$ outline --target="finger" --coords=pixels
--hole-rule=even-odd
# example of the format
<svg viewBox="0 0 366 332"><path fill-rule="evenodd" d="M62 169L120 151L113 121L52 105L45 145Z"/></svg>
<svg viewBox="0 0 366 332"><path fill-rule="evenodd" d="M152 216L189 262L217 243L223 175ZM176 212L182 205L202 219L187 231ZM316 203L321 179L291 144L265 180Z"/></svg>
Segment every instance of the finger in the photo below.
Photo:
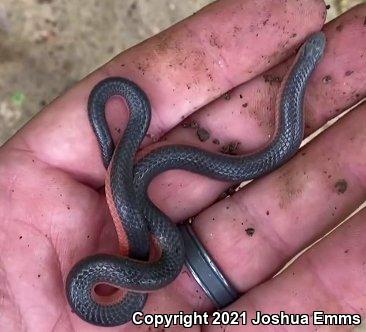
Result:
<svg viewBox="0 0 366 332"><path fill-rule="evenodd" d="M150 146L142 152L144 154L162 144L184 144L193 145L216 152L228 151L230 146L235 150L230 153L241 154L250 152L264 146L272 133L274 125L274 112L276 105L276 99L280 82L294 59L290 59L288 62L254 79L231 91L230 95L221 98L195 114L185 122L188 127L184 127L180 125L166 135L163 142ZM308 135L339 114L351 105L360 100L366 95L366 87L363 83L366 79L366 61L365 50L366 42L364 20L366 13L366 5L356 7L329 24L325 28L327 43L326 51L323 59L314 73L308 86L305 101L306 128ZM220 193L230 186L226 183L220 182L198 175L182 171L171 171L160 175L155 179L150 187L149 193L154 202L166 213L175 220L183 220L188 217L194 215L217 199ZM199 133L197 127L208 132L210 138L203 132ZM190 128L190 124L195 128Z"/></svg>
<svg viewBox="0 0 366 332"><path fill-rule="evenodd" d="M300 5L296 0L282 2L267 0L261 2L260 6L250 1L229 0L215 2L190 18L122 54L78 84L63 96L50 105L9 142L8 146L30 151L39 159L53 166L69 171L81 180L89 182L103 181L104 170L99 157L99 149L87 119L85 107L91 88L99 81L108 76L124 76L138 83L147 93L151 100L153 110L152 121L149 134L153 136L159 136L178 123L184 117L221 94L242 82L246 81L284 59L308 34L321 28L324 20L324 3L319 0L312 0ZM112 129L122 130L128 116L128 112L120 112L121 102L115 100L110 109L118 110L118 115L113 116Z"/></svg>
<svg viewBox="0 0 366 332"><path fill-rule="evenodd" d="M366 137L364 126L366 119L366 103L363 103L310 143L288 163L278 170L246 187L233 195L213 205L195 217L193 225L196 234L221 270L239 292L244 292L275 274L290 258L328 231L353 211L365 200L366 190L366 151L365 147ZM191 297L186 298L194 307L204 311L212 307L210 303L201 291L197 294L193 293L199 286L187 278L182 276L177 287L186 288Z"/></svg>
<svg viewBox="0 0 366 332"><path fill-rule="evenodd" d="M304 149L284 167L229 198L216 204L197 217L194 224L195 228L206 247L214 256L240 289L251 287L260 280L269 276L292 255L331 228L361 204L365 197L365 152L364 146L366 138L363 124L366 119L366 103L364 103ZM253 227L255 234L251 238L246 230ZM247 262L241 268L233 269L240 262ZM243 253L236 255L230 255L230 252ZM242 278L245 273L246 279ZM221 244L219 249L217 243Z"/></svg>
<svg viewBox="0 0 366 332"><path fill-rule="evenodd" d="M309 315L309 326L302 326L305 331L315 327L311 318L313 311L323 311L327 314L359 314L362 318L365 314L366 296L364 290L366 280L365 265L365 252L366 248L364 237L366 230L366 209L364 209L296 260L293 264L277 277L253 289L226 309L240 311L245 310L248 314L248 326L227 326L225 331L243 331L252 330L251 318L255 317L255 310L264 313L280 313L280 312L305 314ZM265 326L257 326L258 331L272 331L273 325ZM204 328L203 331L221 331L219 327ZM344 324L342 330L348 325L359 325L357 324ZM329 328L329 324L324 324Z"/></svg>

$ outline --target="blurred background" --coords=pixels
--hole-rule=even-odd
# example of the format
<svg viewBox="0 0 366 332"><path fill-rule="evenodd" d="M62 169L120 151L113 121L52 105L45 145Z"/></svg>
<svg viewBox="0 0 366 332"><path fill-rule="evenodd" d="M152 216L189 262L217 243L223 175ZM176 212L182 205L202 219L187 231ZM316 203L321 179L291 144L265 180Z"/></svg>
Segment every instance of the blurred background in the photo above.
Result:
<svg viewBox="0 0 366 332"><path fill-rule="evenodd" d="M1 0L0 5L0 146L36 113L66 89L95 69L125 49L151 36L190 15L213 0L89 0ZM328 10L328 21L355 5L366 0L327 0Z"/></svg>

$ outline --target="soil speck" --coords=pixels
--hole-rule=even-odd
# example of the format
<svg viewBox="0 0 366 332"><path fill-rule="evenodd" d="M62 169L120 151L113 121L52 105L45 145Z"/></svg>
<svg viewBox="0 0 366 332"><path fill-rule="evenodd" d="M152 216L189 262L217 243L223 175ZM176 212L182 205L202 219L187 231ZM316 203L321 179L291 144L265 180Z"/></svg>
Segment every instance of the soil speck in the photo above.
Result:
<svg viewBox="0 0 366 332"><path fill-rule="evenodd" d="M193 120L189 122L183 122L182 125L184 128L198 128L198 123L195 121Z"/></svg>
<svg viewBox="0 0 366 332"><path fill-rule="evenodd" d="M325 84L327 84L331 82L332 80L331 76L329 75L327 75L323 77L322 82Z"/></svg>
<svg viewBox="0 0 366 332"><path fill-rule="evenodd" d="M230 100L231 98L230 92L226 92L224 95L224 99L226 100Z"/></svg>
<svg viewBox="0 0 366 332"><path fill-rule="evenodd" d="M343 30L343 26L344 25L340 24L336 26L336 31L341 32Z"/></svg>
<svg viewBox="0 0 366 332"><path fill-rule="evenodd" d="M200 127L200 128L197 129L197 135L200 141L203 142L207 141L210 137L210 136L209 132L205 129Z"/></svg>
<svg viewBox="0 0 366 332"><path fill-rule="evenodd" d="M252 237L254 235L255 231L255 229L251 227L246 229L245 228L245 232L246 232L248 236Z"/></svg>
<svg viewBox="0 0 366 332"><path fill-rule="evenodd" d="M236 155L237 153L238 147L240 143L241 142L232 142L226 145L221 148L221 152L225 154L232 155Z"/></svg>
<svg viewBox="0 0 366 332"><path fill-rule="evenodd" d="M353 74L354 71L353 70L349 70L345 72L345 76L349 76Z"/></svg>
<svg viewBox="0 0 366 332"><path fill-rule="evenodd" d="M271 84L275 82L282 82L282 78L276 75L270 74L264 74L263 77L265 82L267 82Z"/></svg>
<svg viewBox="0 0 366 332"><path fill-rule="evenodd" d="M237 186L238 185L234 185L230 187L226 190L220 194L217 200L218 201L219 201L234 194L236 192Z"/></svg>
<svg viewBox="0 0 366 332"><path fill-rule="evenodd" d="M348 185L348 184L345 179L341 179L339 180L335 183L335 187L337 191L338 194L342 194L346 192Z"/></svg>

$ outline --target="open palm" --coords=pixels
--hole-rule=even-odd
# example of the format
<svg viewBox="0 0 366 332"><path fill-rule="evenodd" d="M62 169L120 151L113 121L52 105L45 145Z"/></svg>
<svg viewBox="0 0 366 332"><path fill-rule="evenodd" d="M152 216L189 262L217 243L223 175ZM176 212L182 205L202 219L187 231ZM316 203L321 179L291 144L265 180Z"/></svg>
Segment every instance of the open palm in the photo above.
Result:
<svg viewBox="0 0 366 332"><path fill-rule="evenodd" d="M219 152L242 153L253 151L267 142L273 130L275 99L280 83L292 59L268 71L271 67L287 59L309 34L322 28L325 8L321 0L305 1L300 7L298 1L250 1L229 0L219 1L186 20L120 55L85 79L46 108L0 149L0 329L5 331L91 331L99 329L84 322L72 313L65 296L64 283L70 268L83 257L100 252L116 253L119 244L108 211L103 190L105 173L97 143L89 124L86 111L87 98L93 86L107 76L124 76L136 82L145 90L151 101L153 116L142 154L162 144L184 143ZM197 215L193 223L196 233L222 270L240 292L252 289L227 309L247 312L250 317L258 310L270 313L283 311L310 314L313 310L364 314L366 271L364 256L366 245L364 240L366 211L362 211L309 251L278 277L270 279L290 258L328 231L366 199L366 107L363 103L303 149L286 165L262 179L254 182L227 198L215 201L231 185L182 171L170 171L156 177L149 189L150 198L174 221L182 221L193 215ZM366 95L366 30L364 22L366 6L358 6L325 27L327 46L325 57L313 76L307 92L306 105L306 130L309 134L350 106L361 100ZM185 268L176 281L162 290L150 295L145 309L145 313L170 313L213 310L211 303ZM122 133L129 115L120 99L112 99L107 106L108 119L115 139ZM113 329L121 331L148 330L148 326L134 326L130 323ZM252 329L250 325L225 327L226 331ZM197 330L221 330L222 326L195 326ZM257 330L270 330L274 327L261 325ZM172 326L173 331L183 330L183 326Z"/></svg>

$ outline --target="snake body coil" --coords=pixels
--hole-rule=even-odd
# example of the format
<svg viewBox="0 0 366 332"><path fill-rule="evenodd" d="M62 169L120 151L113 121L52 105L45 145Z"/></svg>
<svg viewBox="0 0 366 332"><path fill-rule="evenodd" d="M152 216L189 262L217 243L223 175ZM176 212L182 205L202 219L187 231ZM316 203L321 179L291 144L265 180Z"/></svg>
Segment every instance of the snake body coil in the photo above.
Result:
<svg viewBox="0 0 366 332"><path fill-rule="evenodd" d="M184 263L185 252L181 236L177 228L150 200L147 194L148 185L155 176L170 169L182 169L220 180L238 182L256 178L272 171L284 163L297 152L303 137L303 103L306 85L323 53L325 46L324 33L312 34L301 48L286 80L283 84L280 97L276 133L270 145L264 149L253 154L241 156L228 156L204 151L194 147L174 145L162 147L151 152L134 166L133 159L150 123L150 106L147 96L137 85L124 78L109 78L97 84L90 95L88 107L89 118L101 148L103 161L106 168L110 164L106 182L106 192L111 210L115 210L117 214L117 223L121 222L129 243L129 257L125 257L102 254L87 257L72 268L66 282L66 291L68 300L75 313L85 320L95 325L112 326L124 324L130 320L134 312L142 310L147 298L147 292L159 289L167 285L177 277ZM105 117L105 105L108 99L116 95L123 97L127 103L130 113L128 125L115 150ZM102 283L109 284L121 289L128 289L127 293L110 303L101 303L93 294L94 286ZM150 233L155 239L161 252L160 258L156 261L147 262L150 245Z"/></svg>

